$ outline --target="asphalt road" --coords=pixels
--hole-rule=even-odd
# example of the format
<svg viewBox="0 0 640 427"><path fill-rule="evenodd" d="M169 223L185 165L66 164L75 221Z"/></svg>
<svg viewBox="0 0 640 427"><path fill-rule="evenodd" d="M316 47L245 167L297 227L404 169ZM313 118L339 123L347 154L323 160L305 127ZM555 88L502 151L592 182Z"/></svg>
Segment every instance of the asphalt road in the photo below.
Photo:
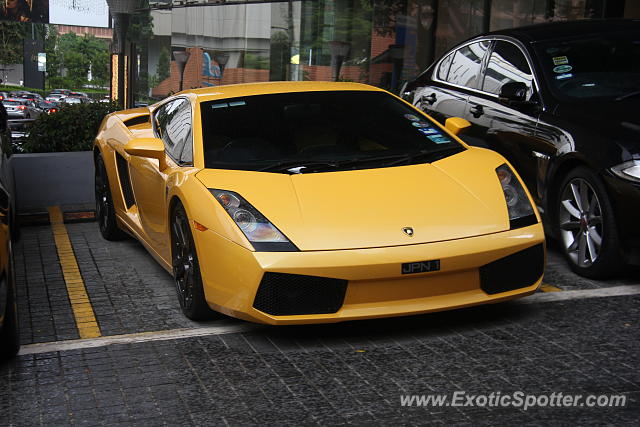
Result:
<svg viewBox="0 0 640 427"><path fill-rule="evenodd" d="M640 315L640 275L636 272L603 282L581 278L570 272L551 244L545 278L548 291L514 302L427 315L326 325L277 327L255 325L224 317L207 322L190 322L180 312L171 279L136 241L106 242L99 235L95 222L64 226L74 256L71 262L60 250L60 238L49 225L23 228L23 237L15 249L23 348L20 357L0 367L0 425L213 425L460 424L637 424L640 420ZM96 337L80 327L90 310L100 330ZM86 298L69 287L75 276L83 280ZM624 399L624 406L589 406L598 402L613 405L615 399Z"/></svg>

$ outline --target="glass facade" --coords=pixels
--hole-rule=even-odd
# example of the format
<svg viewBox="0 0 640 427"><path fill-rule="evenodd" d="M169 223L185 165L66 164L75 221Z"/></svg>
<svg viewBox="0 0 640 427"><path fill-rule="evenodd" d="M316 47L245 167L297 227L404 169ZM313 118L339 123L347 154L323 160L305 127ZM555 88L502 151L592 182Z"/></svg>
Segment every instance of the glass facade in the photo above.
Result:
<svg viewBox="0 0 640 427"><path fill-rule="evenodd" d="M151 22L147 36L136 39L137 65L136 96L140 101L148 97L158 99L184 89L239 83L285 80L335 80L363 82L397 92L402 82L415 77L440 55L459 42L481 32L541 22L599 17L604 16L605 0L347 0L223 2L210 0L197 2L150 2L150 9L139 13L147 17L136 17L139 22Z"/></svg>

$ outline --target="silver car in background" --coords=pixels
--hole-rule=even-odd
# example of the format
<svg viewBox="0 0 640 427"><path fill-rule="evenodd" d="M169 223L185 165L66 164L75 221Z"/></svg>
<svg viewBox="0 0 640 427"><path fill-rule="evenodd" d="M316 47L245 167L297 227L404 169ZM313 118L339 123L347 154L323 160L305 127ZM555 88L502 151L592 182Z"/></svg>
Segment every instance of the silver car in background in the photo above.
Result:
<svg viewBox="0 0 640 427"><path fill-rule="evenodd" d="M43 111L32 101L27 99L15 98L12 98L1 101L7 112L8 117L10 120L15 119L34 119L38 117Z"/></svg>

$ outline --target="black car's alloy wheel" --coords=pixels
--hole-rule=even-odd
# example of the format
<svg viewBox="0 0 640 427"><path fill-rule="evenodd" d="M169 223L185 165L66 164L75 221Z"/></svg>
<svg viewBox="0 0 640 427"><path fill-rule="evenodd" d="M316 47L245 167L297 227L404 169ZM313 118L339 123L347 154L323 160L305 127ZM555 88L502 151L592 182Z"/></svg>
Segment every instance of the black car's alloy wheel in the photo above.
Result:
<svg viewBox="0 0 640 427"><path fill-rule="evenodd" d="M587 277L598 278L607 277L617 270L620 264L619 246L615 221L610 203L603 185L597 176L587 168L581 167L572 171L563 181L557 209L557 224L558 232L564 253L572 269L577 273Z"/></svg>
<svg viewBox="0 0 640 427"><path fill-rule="evenodd" d="M124 233L118 228L115 213L114 207L105 166L101 155L98 155L95 164L95 188L96 216L101 234L106 240L118 240L124 237Z"/></svg>
<svg viewBox="0 0 640 427"><path fill-rule="evenodd" d="M198 259L187 215L182 205L178 204L174 209L171 225L172 265L178 299L182 310L186 317L193 320L204 320L210 318L213 313L206 303L203 288Z"/></svg>

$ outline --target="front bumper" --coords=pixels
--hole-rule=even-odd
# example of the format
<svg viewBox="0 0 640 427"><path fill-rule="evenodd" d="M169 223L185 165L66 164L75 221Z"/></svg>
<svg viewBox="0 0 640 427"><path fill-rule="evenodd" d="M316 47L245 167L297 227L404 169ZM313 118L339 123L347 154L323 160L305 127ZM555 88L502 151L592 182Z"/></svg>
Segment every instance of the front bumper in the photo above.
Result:
<svg viewBox="0 0 640 427"><path fill-rule="evenodd" d="M616 223L622 248L624 254L625 262L635 265L640 265L640 226L638 222L638 212L640 212L640 184L630 182L613 175L608 174L603 177L608 190L616 219Z"/></svg>
<svg viewBox="0 0 640 427"><path fill-rule="evenodd" d="M323 323L424 313L500 301L528 295L536 291L541 282L544 265L544 252L542 248L539 272L533 280L525 279L521 286L502 292L485 292L481 283L481 267L489 265L501 266L495 261L545 243L542 225L536 224L521 229L464 239L424 244L354 250L283 252L251 252L211 231L193 231L200 263L206 299L211 307L228 315L260 323L281 324ZM255 308L256 295L266 272L337 279L347 282L343 302L335 312L319 314L273 315ZM440 271L401 275L401 264L439 259ZM506 268L505 274L519 274L512 268Z"/></svg>

